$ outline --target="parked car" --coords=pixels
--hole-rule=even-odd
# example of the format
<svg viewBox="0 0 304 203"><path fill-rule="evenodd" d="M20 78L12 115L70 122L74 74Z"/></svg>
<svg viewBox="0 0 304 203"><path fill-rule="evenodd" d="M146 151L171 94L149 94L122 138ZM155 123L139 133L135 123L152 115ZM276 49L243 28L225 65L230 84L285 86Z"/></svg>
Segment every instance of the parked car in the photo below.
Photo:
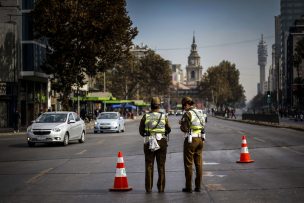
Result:
<svg viewBox="0 0 304 203"><path fill-rule="evenodd" d="M96 120L94 127L94 133L96 133L101 132L99 133L106 132L117 132L117 133L126 131L125 130L125 123L124 119L120 114L119 112L104 112L100 113Z"/></svg>
<svg viewBox="0 0 304 203"><path fill-rule="evenodd" d="M176 110L176 116L180 115L184 115L183 114L182 110Z"/></svg>
<svg viewBox="0 0 304 203"><path fill-rule="evenodd" d="M168 113L168 115L175 115L175 114L174 110L169 110Z"/></svg>
<svg viewBox="0 0 304 203"><path fill-rule="evenodd" d="M78 140L82 144L85 140L86 127L84 122L75 112L59 111L57 112L48 112L44 113L37 118L27 129L27 141L29 146L32 147L37 143L60 143L64 146L68 145L70 141L74 140Z"/></svg>

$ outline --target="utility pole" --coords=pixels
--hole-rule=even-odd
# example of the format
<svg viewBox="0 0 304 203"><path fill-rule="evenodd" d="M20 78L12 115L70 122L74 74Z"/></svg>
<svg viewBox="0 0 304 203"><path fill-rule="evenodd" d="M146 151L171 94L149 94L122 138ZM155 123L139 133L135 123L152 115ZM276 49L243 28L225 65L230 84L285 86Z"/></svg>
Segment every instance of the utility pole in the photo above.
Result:
<svg viewBox="0 0 304 203"><path fill-rule="evenodd" d="M104 76L103 80L104 84L103 85L103 92L106 92L106 75L104 71L103 73L103 78Z"/></svg>

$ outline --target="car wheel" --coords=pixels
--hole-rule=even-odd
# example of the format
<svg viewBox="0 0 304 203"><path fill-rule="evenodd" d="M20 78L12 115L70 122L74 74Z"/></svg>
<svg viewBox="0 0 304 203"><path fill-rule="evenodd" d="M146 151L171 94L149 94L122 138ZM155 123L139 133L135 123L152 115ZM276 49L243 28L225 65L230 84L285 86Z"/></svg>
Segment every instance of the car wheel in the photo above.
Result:
<svg viewBox="0 0 304 203"><path fill-rule="evenodd" d="M84 143L85 141L85 132L83 131L81 135L81 138L79 139L79 143Z"/></svg>
<svg viewBox="0 0 304 203"><path fill-rule="evenodd" d="M125 132L125 126L123 126L122 132Z"/></svg>
<svg viewBox="0 0 304 203"><path fill-rule="evenodd" d="M36 144L32 142L28 142L28 146L30 147L34 147L35 145Z"/></svg>
<svg viewBox="0 0 304 203"><path fill-rule="evenodd" d="M69 143L69 136L67 132L64 136L64 139L62 144L63 146L67 146Z"/></svg>

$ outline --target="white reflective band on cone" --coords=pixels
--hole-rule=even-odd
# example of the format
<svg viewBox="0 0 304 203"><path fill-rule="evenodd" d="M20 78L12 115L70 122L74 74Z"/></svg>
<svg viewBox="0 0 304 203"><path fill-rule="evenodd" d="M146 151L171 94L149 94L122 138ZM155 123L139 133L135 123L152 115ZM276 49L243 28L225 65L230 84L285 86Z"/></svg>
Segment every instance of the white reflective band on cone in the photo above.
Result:
<svg viewBox="0 0 304 203"><path fill-rule="evenodd" d="M244 140L242 140L242 144L247 144L247 142L244 138Z"/></svg>
<svg viewBox="0 0 304 203"><path fill-rule="evenodd" d="M249 153L248 148L247 147L243 147L241 150L241 153Z"/></svg>
<svg viewBox="0 0 304 203"><path fill-rule="evenodd" d="M117 168L116 170L116 174L115 177L126 177L126 172L125 168L120 168L122 169Z"/></svg>
<svg viewBox="0 0 304 203"><path fill-rule="evenodd" d="M119 157L117 160L117 163L124 163L123 157Z"/></svg>

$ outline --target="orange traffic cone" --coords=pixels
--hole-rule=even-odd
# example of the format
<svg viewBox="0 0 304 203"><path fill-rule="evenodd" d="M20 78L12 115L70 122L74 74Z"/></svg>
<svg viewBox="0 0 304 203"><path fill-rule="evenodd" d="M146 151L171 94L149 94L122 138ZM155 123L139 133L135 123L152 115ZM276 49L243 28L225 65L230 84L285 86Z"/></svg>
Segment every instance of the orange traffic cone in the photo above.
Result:
<svg viewBox="0 0 304 203"><path fill-rule="evenodd" d="M236 162L238 163L250 163L255 161L253 160L251 160L247 145L246 137L244 136L242 136L242 147L241 149L240 160Z"/></svg>
<svg viewBox="0 0 304 203"><path fill-rule="evenodd" d="M128 184L124 162L122 154L122 152L118 152L118 156L116 168L116 173L114 181L114 185L113 188L109 189L111 191L128 191L132 190L132 187L129 187Z"/></svg>

